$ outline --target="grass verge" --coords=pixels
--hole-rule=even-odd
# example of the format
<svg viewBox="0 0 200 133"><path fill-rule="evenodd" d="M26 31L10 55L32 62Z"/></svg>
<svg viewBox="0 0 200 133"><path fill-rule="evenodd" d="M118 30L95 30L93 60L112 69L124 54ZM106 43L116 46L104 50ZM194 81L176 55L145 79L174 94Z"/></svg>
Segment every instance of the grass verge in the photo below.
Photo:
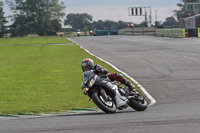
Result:
<svg viewBox="0 0 200 133"><path fill-rule="evenodd" d="M59 37L55 36L43 36L41 37L24 37L8 38L0 38L0 46L17 45L28 45L43 44L52 44L67 43L72 43L72 42L64 38Z"/></svg>

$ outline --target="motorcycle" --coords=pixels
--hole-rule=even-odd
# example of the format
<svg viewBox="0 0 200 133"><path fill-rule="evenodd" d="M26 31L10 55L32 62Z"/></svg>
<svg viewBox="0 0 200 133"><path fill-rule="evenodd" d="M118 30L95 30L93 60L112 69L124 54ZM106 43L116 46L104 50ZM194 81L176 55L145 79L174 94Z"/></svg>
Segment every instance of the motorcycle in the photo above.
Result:
<svg viewBox="0 0 200 133"><path fill-rule="evenodd" d="M79 38L81 33L79 29L77 32L77 35Z"/></svg>
<svg viewBox="0 0 200 133"><path fill-rule="evenodd" d="M87 95L90 97L89 101L92 99L95 104L103 111L106 113L115 113L117 109L120 110L122 110L128 108L128 105L132 108L137 111L144 111L146 110L148 105L147 102L144 97L139 91L135 89L129 90L129 88L127 87L120 87L120 83L116 81L114 81L112 82L107 75L98 75L93 72L93 70L88 70L83 73L83 81L81 87L81 88L85 95Z"/></svg>
<svg viewBox="0 0 200 133"><path fill-rule="evenodd" d="M77 36L80 37L80 32L77 32Z"/></svg>
<svg viewBox="0 0 200 133"><path fill-rule="evenodd" d="M90 36L94 35L93 34L93 32L91 28L89 31Z"/></svg>

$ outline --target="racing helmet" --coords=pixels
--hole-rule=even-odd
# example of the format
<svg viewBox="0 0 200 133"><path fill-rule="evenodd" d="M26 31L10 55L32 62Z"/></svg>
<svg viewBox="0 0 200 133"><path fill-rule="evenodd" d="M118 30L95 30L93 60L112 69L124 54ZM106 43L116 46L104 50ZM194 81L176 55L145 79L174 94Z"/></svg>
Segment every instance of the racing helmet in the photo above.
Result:
<svg viewBox="0 0 200 133"><path fill-rule="evenodd" d="M88 59L84 59L81 63L81 65L83 72L84 72L88 70L92 70L94 67L94 63L92 59L86 58Z"/></svg>

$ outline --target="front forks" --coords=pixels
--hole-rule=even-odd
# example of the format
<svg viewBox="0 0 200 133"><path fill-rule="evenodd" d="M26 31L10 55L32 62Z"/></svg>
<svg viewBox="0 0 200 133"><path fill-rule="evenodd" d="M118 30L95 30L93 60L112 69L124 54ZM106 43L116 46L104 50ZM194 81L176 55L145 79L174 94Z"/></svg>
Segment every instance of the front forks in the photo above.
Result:
<svg viewBox="0 0 200 133"><path fill-rule="evenodd" d="M101 87L100 93L103 97L105 101L111 100L110 99L108 95L107 97L105 90L102 88Z"/></svg>

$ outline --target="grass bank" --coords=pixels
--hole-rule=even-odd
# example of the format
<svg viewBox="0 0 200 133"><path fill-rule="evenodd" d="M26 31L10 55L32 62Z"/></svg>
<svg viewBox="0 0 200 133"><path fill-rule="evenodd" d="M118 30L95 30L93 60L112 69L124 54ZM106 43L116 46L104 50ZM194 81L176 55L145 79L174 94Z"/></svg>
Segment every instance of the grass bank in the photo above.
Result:
<svg viewBox="0 0 200 133"><path fill-rule="evenodd" d="M0 114L10 114L29 113L50 112L54 112L62 110L66 110L74 108L79 108L96 107L92 102L87 103L88 97L84 96L80 88L82 80L82 71L80 65L81 61L85 58L92 58L96 63L100 64L104 67L108 68L110 72L116 71L106 64L103 63L88 54L82 49L75 45L30 45L26 46L20 44L32 44L37 43L46 44L47 42L58 43L62 43L71 42L65 39L59 37L57 38L51 37L46 40L46 38L37 37L35 38L20 38L0 39L0 44L3 46L0 46Z"/></svg>
<svg viewBox="0 0 200 133"><path fill-rule="evenodd" d="M67 43L71 43L71 41L67 40L67 39L55 36L44 36L42 37L23 37L7 38L0 38L0 46L9 45L25 45L29 44L27 45L43 44L52 44Z"/></svg>

